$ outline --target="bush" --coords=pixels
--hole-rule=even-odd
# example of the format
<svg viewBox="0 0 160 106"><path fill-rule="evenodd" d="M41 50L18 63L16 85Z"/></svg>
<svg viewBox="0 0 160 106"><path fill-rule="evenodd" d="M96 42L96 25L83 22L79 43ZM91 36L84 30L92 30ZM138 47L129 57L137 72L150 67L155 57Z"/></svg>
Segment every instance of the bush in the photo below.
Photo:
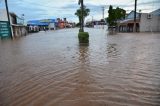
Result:
<svg viewBox="0 0 160 106"><path fill-rule="evenodd" d="M80 44L81 43L89 43L89 36L88 32L79 32L78 36Z"/></svg>

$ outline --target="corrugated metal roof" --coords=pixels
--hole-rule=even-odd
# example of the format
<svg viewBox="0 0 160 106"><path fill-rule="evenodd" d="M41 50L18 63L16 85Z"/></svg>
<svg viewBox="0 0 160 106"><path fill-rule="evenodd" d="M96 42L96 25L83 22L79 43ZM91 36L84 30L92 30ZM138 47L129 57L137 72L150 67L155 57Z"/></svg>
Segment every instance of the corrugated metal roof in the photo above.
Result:
<svg viewBox="0 0 160 106"><path fill-rule="evenodd" d="M41 20L32 20L27 22L28 25L35 25L46 26L50 24L48 23L55 23L55 19L45 19Z"/></svg>
<svg viewBox="0 0 160 106"><path fill-rule="evenodd" d="M152 12L150 13L156 16L160 16L160 9L158 9Z"/></svg>

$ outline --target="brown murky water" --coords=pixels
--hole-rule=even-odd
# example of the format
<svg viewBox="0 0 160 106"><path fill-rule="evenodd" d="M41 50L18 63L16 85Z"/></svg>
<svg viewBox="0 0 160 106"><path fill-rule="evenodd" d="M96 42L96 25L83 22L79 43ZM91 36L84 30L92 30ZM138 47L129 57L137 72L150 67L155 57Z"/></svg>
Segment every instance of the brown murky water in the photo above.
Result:
<svg viewBox="0 0 160 106"><path fill-rule="evenodd" d="M11 41L0 41L0 106L160 106L160 34L124 34L112 35L107 36L106 32L100 29L86 29L90 34L90 42L89 46L79 46L77 36L78 29L69 29L65 30L61 30L53 32L42 32L35 34Z"/></svg>

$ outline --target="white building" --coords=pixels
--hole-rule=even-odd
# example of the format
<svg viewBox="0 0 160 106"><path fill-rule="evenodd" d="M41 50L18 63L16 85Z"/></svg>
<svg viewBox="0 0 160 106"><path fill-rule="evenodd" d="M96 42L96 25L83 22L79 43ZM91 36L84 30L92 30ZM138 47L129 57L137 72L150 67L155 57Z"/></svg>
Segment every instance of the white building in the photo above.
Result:
<svg viewBox="0 0 160 106"><path fill-rule="evenodd" d="M152 31L155 32L160 32L160 9L159 9L157 10L156 10L150 13L143 13L141 14L140 29L141 32L151 31L152 33Z"/></svg>
<svg viewBox="0 0 160 106"><path fill-rule="evenodd" d="M150 13L136 13L136 31L139 32L160 32L160 9L156 10ZM118 26L119 32L133 32L134 24L134 11L131 11L126 17L125 19L119 22Z"/></svg>
<svg viewBox="0 0 160 106"><path fill-rule="evenodd" d="M56 30L56 28L55 23L49 23L49 27L48 25L49 30Z"/></svg>

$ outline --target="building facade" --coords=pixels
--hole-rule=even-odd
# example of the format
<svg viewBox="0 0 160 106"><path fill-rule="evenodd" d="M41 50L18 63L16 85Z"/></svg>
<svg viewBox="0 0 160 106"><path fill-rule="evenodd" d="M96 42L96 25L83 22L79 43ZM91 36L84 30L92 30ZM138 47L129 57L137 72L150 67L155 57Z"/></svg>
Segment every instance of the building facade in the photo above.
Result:
<svg viewBox="0 0 160 106"><path fill-rule="evenodd" d="M160 32L160 9L159 9L157 10L156 10L150 13L136 13L136 32ZM126 17L125 19L118 22L118 31L121 32L133 32L134 24L135 23L134 18L134 11L131 11Z"/></svg>
<svg viewBox="0 0 160 106"><path fill-rule="evenodd" d="M56 20L54 19L43 19L41 20L31 20L27 22L27 26L29 27L29 32L36 32L46 30L50 30L48 29L52 30L55 30L56 29L55 24L56 24Z"/></svg>
<svg viewBox="0 0 160 106"><path fill-rule="evenodd" d="M149 13L143 13L141 14L140 29L141 32L160 32L160 9L157 10L152 12L148 14Z"/></svg>
<svg viewBox="0 0 160 106"><path fill-rule="evenodd" d="M16 15L15 13L9 13L9 17L11 24L10 22L11 26L11 32L10 32L12 36L12 38L14 38L27 35L27 27L24 25L23 24L24 20ZM7 13L5 9L1 9L0 12L0 22L8 22L8 20Z"/></svg>

